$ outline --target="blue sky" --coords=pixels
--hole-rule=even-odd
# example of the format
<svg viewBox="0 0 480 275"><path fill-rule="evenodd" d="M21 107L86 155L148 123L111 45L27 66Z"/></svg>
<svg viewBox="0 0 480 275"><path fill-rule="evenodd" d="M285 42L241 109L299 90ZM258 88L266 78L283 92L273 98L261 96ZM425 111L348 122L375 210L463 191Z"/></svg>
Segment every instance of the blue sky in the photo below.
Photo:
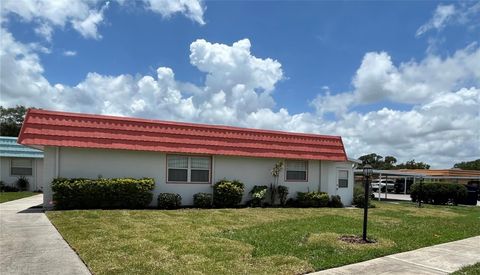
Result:
<svg viewBox="0 0 480 275"><path fill-rule="evenodd" d="M278 106L284 106L294 112L301 112L311 108L307 103L327 85L333 93L351 90L351 79L358 67L365 52L374 51L388 51L398 61L423 58L428 39L415 37L416 30L431 17L437 3L432 1L406 2L360 2L306 1L302 2L238 1L206 1L205 25L200 25L177 13L166 19L137 7L125 8L113 2L105 13L105 23L98 28L102 36L101 40L84 39L81 35L67 27L54 33L54 41L50 46L54 52L42 56L46 76L50 81L73 85L81 81L89 71L108 75L127 74L155 74L156 67L163 66L171 67L179 80L202 84L205 75L191 65L188 58L190 43L199 38L212 42L231 44L239 39L248 38L252 44L252 53L259 57L268 57L278 60L282 65L286 79L278 84L275 94ZM11 22L10 29L21 42L35 42L34 24L16 20ZM77 51L77 57L65 58L62 54L63 50ZM445 51L456 45L445 44Z"/></svg>
<svg viewBox="0 0 480 275"><path fill-rule="evenodd" d="M480 2L396 1L192 1L144 1L89 2L79 7L61 6L66 16L60 17L34 5L28 7L8 0L2 9L2 32L11 34L10 50L17 65L26 60L42 67L41 71L32 73L31 83L40 83L31 97L12 87L23 87L26 83L13 83L3 74L2 100L4 105L24 104L54 109L191 121L342 135L346 140L347 150L356 156L372 151L399 156L399 160L416 159L443 166L451 165L455 160L467 160L479 155L478 129L479 115L473 108L461 118L441 116L441 111L434 114L426 113L435 104L466 96L478 103L479 66L461 61L478 59ZM224 65L208 59L212 55L222 56L221 50L215 50L214 42L232 48L232 44L243 39L250 40L249 60L233 64L235 77L229 78L216 69ZM159 91L174 89L181 100L164 102L154 96L154 104L141 97L145 92L136 87L148 75L157 81ZM419 126L406 131L410 136L395 140L400 132L368 134L368 127L384 129L390 119L410 125L412 117L433 128L418 131ZM156 72L159 67L169 68L174 76L171 86L164 86ZM225 114L212 113L216 95L220 90L226 94L222 107ZM223 77L233 85L212 87L206 79L208 73L214 79ZM191 60L192 47L206 49L198 64ZM73 22L85 22L92 13L100 15L100 20L83 28ZM445 135L445 139L434 138L427 148L418 148L419 140L430 139L432 134ZM261 69L241 68L255 58L262 60ZM126 97L120 104L109 97L119 89L120 85L127 90L115 97ZM168 110L174 103L188 111L174 115ZM232 87L239 84L247 87L244 95L235 94ZM134 99L148 105L140 110L127 104ZM445 140L459 137L460 142L445 147ZM38 31L39 26L47 26L50 30L48 36ZM22 46L28 47L22 55L11 49ZM444 125L437 121L455 121L460 120L456 125ZM271 83L262 83L262 72L268 78L273 77ZM96 107L78 106L74 103L84 101ZM240 101L253 108L243 112ZM271 64L281 65L281 71L272 69ZM196 39L204 39L207 44L195 44ZM201 62L211 62L200 72ZM366 125L352 127L358 120ZM245 81L253 77L258 80L253 83ZM274 89L264 88L272 83ZM459 93L463 87L469 92ZM457 109L450 111L459 115Z"/></svg>

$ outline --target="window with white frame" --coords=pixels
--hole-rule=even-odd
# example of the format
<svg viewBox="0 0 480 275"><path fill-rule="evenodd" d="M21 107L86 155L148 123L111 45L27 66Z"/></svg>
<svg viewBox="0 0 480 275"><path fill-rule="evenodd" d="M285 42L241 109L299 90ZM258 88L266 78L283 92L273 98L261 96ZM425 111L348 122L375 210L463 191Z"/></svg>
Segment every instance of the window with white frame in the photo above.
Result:
<svg viewBox="0 0 480 275"><path fill-rule="evenodd" d="M167 155L167 182L182 182L205 183L210 183L210 164L211 158L209 157L193 156Z"/></svg>
<svg viewBox="0 0 480 275"><path fill-rule="evenodd" d="M341 188L348 188L348 170L338 170L338 187Z"/></svg>
<svg viewBox="0 0 480 275"><path fill-rule="evenodd" d="M307 179L307 170L308 162L303 160L287 160L286 163L286 180L289 181L306 181Z"/></svg>
<svg viewBox="0 0 480 275"><path fill-rule="evenodd" d="M31 176L33 173L33 160L29 159L16 158L11 160L11 167L10 174L13 176Z"/></svg>

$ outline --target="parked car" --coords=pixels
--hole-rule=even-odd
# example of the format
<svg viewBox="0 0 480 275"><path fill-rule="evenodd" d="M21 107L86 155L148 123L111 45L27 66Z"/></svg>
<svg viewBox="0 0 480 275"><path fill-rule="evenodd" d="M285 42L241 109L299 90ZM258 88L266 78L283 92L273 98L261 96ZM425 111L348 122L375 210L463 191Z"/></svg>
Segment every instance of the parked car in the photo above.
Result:
<svg viewBox="0 0 480 275"><path fill-rule="evenodd" d="M395 181L392 179L376 179L374 180L373 180L371 185L374 192L378 191L379 187L380 187L382 192L385 192L385 188L389 191L393 191L395 188Z"/></svg>

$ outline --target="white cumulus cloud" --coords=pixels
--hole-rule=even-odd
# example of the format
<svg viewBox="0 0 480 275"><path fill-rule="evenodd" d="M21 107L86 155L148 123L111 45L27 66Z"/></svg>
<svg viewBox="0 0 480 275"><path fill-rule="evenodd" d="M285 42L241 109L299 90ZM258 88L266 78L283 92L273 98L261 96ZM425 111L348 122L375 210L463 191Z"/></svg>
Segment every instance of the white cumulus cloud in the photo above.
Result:
<svg viewBox="0 0 480 275"><path fill-rule="evenodd" d="M0 7L0 15L2 24L8 20L10 14L14 14L20 17L24 21L36 24L34 31L46 40L51 42L55 28L63 29L70 26L85 38L96 39L101 39L102 37L98 29L105 19L104 14L111 2L103 0L2 0ZM167 18L177 13L185 16L197 22L202 25L206 23L203 18L205 7L201 0L144 0L144 7ZM122 7L126 5L126 1L114 1Z"/></svg>
<svg viewBox="0 0 480 275"><path fill-rule="evenodd" d="M201 39L190 43L190 63L206 75L205 82L199 85L178 81L173 70L167 67L159 67L154 75L105 75L92 72L76 85L52 84L44 76L44 71L36 49L30 45L20 43L6 30L2 30L0 49L0 62L1 66L0 83L2 105L13 106L18 104L59 110L221 124L337 135L342 135L349 156L355 157L372 152L397 156L400 161L411 159L428 162L435 167L450 167L457 161L474 159L480 155L480 117L479 113L480 99L480 55L478 45L473 44L447 57L441 57L430 55L419 61L410 61L395 65L387 52L366 53L360 64L356 74L352 76L352 91L320 96L311 102L318 111L312 112L291 113L285 108L277 108L274 98L275 88L284 78L281 62L270 58L258 57L253 54L251 42L246 38L229 45L209 42ZM394 102L409 102L412 107L405 110L382 108L363 113L355 111L354 106L378 101L386 98ZM322 115L327 112L339 113L337 120L329 120Z"/></svg>
<svg viewBox="0 0 480 275"><path fill-rule="evenodd" d="M174 14L179 13L183 14L187 17L203 26L205 23L203 16L205 8L201 0L178 0L174 1L170 0L143 0L148 8L152 11L160 14L164 17L168 18Z"/></svg>

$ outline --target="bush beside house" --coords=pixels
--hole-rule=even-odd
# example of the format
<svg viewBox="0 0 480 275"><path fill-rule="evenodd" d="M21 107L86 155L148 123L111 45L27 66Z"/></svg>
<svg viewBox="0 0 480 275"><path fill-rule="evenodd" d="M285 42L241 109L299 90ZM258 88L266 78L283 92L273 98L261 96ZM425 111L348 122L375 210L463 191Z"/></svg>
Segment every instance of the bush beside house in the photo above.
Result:
<svg viewBox="0 0 480 275"><path fill-rule="evenodd" d="M155 182L150 178L137 179L129 178L106 178L92 179L74 178L70 179L62 178L57 178L52 183L53 198L56 209L135 209L148 207L152 199ZM244 192L244 184L236 180L228 180L224 179L216 183L213 187L213 194L207 193L198 193L193 196L194 206L198 208L211 208L212 206L220 208L236 207L241 203ZM277 192L281 206L298 207L343 207L340 196L330 196L324 192L298 192L296 199L286 199L288 194L288 187L278 185ZM175 193L160 193L157 199L157 206L161 209L180 209L182 199L180 195ZM250 192L252 199L249 205L256 206L266 206L262 203L270 189L266 186L255 186Z"/></svg>
<svg viewBox="0 0 480 275"><path fill-rule="evenodd" d="M323 192L299 192L297 193L297 197L298 205L301 207L327 207L328 205L329 200L329 196L327 193Z"/></svg>
<svg viewBox="0 0 480 275"><path fill-rule="evenodd" d="M338 195L332 195L330 198L329 203L328 201L328 206L334 208L340 208L344 207L343 202L342 204L341 197Z"/></svg>
<svg viewBox="0 0 480 275"><path fill-rule="evenodd" d="M173 193L160 193L157 199L157 205L159 209L177 209L181 207L181 202L182 198L179 194Z"/></svg>
<svg viewBox="0 0 480 275"><path fill-rule="evenodd" d="M213 205L216 207L236 207L242 200L243 195L244 191L244 184L236 179L232 181L224 179L216 183L213 187Z"/></svg>
<svg viewBox="0 0 480 275"><path fill-rule="evenodd" d="M249 202L248 204L253 207L257 207L262 206L262 202L265 198L268 190L268 187L264 185L260 186L254 186L250 192L250 194L252 198Z"/></svg>
<svg viewBox="0 0 480 275"><path fill-rule="evenodd" d="M20 190L17 187L4 184L4 182L2 181L0 181L0 192L17 192Z"/></svg>
<svg viewBox="0 0 480 275"><path fill-rule="evenodd" d="M212 207L213 197L212 199L212 194L208 193L198 193L193 196L193 201L194 207L201 208L210 208Z"/></svg>
<svg viewBox="0 0 480 275"><path fill-rule="evenodd" d="M24 191L28 190L29 184L29 180L24 176L22 176L17 179L16 184L18 188L20 191Z"/></svg>
<svg viewBox="0 0 480 275"><path fill-rule="evenodd" d="M288 191L288 187L287 186L279 185L277 188L277 192L279 199L281 207L286 205L287 197L289 193Z"/></svg>
<svg viewBox="0 0 480 275"><path fill-rule="evenodd" d="M137 179L129 178L109 178L90 179L74 178L72 179L58 178L53 180L52 184L53 198L56 209L113 209L124 208L128 209L145 208L149 205L152 200L152 194L155 184L154 180L150 178Z"/></svg>

